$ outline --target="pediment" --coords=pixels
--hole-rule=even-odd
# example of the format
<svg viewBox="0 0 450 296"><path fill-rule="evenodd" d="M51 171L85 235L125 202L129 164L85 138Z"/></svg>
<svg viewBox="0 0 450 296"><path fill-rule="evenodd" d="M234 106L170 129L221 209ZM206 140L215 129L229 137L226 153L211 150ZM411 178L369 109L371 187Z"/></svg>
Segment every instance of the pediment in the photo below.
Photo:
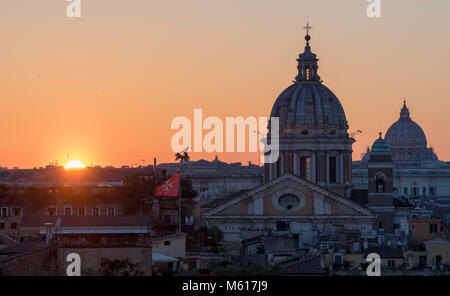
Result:
<svg viewBox="0 0 450 296"><path fill-rule="evenodd" d="M322 187L302 179L292 174L286 174L254 188L231 199L204 213L204 217L251 216L263 216L267 217L274 216L278 217L281 216L373 216L372 212L366 208L359 205Z"/></svg>

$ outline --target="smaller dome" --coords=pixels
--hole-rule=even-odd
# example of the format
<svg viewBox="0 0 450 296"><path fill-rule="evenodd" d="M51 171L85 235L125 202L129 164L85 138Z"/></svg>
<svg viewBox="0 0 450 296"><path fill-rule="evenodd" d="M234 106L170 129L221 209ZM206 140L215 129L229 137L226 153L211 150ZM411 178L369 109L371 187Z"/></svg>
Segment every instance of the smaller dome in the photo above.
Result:
<svg viewBox="0 0 450 296"><path fill-rule="evenodd" d="M376 140L372 146L371 152L391 152L389 144L383 139L381 135L382 134L380 131L379 136L380 137Z"/></svg>
<svg viewBox="0 0 450 296"><path fill-rule="evenodd" d="M406 105L406 101L404 101L403 107L401 111L399 120L390 126L385 136L386 141L394 148L397 147L407 147L416 146L426 148L427 142L425 134L420 126L415 122L411 119L409 110Z"/></svg>

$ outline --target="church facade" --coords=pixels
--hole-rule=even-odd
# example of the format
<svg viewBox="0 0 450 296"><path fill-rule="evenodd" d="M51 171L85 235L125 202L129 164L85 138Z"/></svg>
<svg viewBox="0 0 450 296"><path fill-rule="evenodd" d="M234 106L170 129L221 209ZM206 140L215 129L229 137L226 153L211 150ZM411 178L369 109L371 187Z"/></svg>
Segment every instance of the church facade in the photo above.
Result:
<svg viewBox="0 0 450 296"><path fill-rule="evenodd" d="M249 236L267 232L288 232L299 235L299 243L305 248L314 247L320 234L333 232L333 226L341 226L345 229L358 231L363 234L371 232L373 223L376 217L370 210L322 187L312 183L290 173L286 173L282 176L275 178L264 184L236 195L231 200L223 199L222 203L204 213L204 218L208 226L216 226L224 232L224 240L229 243L238 243Z"/></svg>
<svg viewBox="0 0 450 296"><path fill-rule="evenodd" d="M318 59L311 50L308 24L305 50L298 57L298 73L292 85L282 92L273 105L271 117L279 117L279 161L264 166L264 184L218 200L208 207L202 216L207 226L216 226L224 232L224 240L228 243L238 243L254 235L283 234L294 235L297 239L298 249L311 249L320 248L322 238L326 239L338 235L337 229L343 232L356 233L359 239L376 237L373 226L377 217L369 208L350 200L352 177L352 145L355 141L349 135L347 122L344 110L337 96L324 85L318 73ZM269 140L271 128L269 123Z"/></svg>

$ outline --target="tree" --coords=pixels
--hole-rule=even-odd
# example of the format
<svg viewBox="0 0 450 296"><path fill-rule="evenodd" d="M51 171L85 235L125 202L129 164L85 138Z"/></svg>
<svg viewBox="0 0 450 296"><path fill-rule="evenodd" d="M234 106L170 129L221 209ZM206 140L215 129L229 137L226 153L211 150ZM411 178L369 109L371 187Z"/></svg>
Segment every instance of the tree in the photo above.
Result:
<svg viewBox="0 0 450 296"><path fill-rule="evenodd" d="M187 161L191 160L190 159L190 158L187 152L185 150L183 154L179 153L179 152L175 154L175 161L180 160L180 162Z"/></svg>

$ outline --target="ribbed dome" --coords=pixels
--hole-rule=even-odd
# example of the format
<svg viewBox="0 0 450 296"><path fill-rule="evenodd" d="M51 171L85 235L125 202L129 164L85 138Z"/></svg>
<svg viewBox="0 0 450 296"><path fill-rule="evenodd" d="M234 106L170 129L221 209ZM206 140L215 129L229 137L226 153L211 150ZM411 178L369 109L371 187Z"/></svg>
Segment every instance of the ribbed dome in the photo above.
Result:
<svg viewBox="0 0 450 296"><path fill-rule="evenodd" d="M306 44L304 52L299 55L297 68L298 74L295 79L294 84L290 86L279 95L272 108L271 117L279 117L280 128L289 129L301 129L305 131L312 129L317 130L312 135L322 134L325 129L335 135L343 136L347 136L347 132L348 126L343 108L337 97L323 84L318 73L318 60L315 54L311 50L309 43L311 38L308 33L305 38ZM310 28L309 25L305 28Z"/></svg>
<svg viewBox="0 0 450 296"><path fill-rule="evenodd" d="M426 148L427 142L425 134L420 126L410 118L410 113L407 107L405 102L400 114L400 119L391 126L388 130L385 137L386 141L392 146L402 147L411 146L418 146Z"/></svg>
<svg viewBox="0 0 450 296"><path fill-rule="evenodd" d="M280 126L294 127L299 126L307 128L327 126L331 127L347 129L348 126L343 108L337 97L326 86L319 82L296 82L280 94L272 108L271 117L279 117Z"/></svg>

